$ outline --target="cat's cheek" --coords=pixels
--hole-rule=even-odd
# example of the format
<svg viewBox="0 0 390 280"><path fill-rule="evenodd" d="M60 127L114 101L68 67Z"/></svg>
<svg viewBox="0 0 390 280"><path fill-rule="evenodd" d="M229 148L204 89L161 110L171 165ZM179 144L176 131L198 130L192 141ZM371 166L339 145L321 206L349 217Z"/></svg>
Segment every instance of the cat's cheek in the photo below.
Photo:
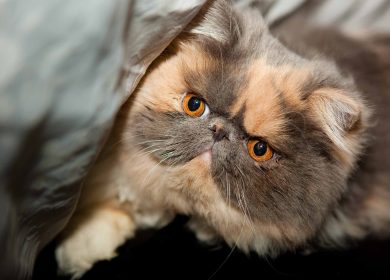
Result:
<svg viewBox="0 0 390 280"><path fill-rule="evenodd" d="M275 154L271 159L264 161L257 162L251 159L252 163L254 164L257 169L265 171L267 170L271 170L282 166L283 165L283 161L281 157L280 156Z"/></svg>

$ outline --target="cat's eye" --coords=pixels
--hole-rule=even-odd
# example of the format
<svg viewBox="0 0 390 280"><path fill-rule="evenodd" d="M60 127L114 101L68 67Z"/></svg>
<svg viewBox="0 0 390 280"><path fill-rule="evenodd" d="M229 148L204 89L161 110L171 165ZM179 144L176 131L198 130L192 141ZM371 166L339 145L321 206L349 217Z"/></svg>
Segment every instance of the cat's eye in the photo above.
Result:
<svg viewBox="0 0 390 280"><path fill-rule="evenodd" d="M259 161L266 161L272 158L274 153L272 149L268 144L267 142L257 139L252 139L248 141L247 146L249 154L254 160Z"/></svg>
<svg viewBox="0 0 390 280"><path fill-rule="evenodd" d="M209 114L209 110L208 106L204 100L194 94L188 93L183 99L183 101L182 106L185 113L191 117L205 117Z"/></svg>

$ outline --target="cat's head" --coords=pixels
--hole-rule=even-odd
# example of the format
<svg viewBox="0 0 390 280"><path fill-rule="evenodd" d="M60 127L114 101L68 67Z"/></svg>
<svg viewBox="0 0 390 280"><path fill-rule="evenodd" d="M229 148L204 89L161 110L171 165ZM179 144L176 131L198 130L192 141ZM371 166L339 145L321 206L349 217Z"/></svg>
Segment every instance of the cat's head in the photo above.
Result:
<svg viewBox="0 0 390 280"><path fill-rule="evenodd" d="M332 63L303 59L287 49L271 36L259 15L250 12L238 13L226 1L215 1L207 7L206 13L189 27L152 66L132 98L129 108L130 119L127 130L137 154L132 163L140 179L157 193L170 205L182 212L202 217L229 242L236 242L241 247L264 251L274 248L294 247L312 237L321 226L346 190L346 181L360 153L367 119L364 105L351 80L342 76Z"/></svg>

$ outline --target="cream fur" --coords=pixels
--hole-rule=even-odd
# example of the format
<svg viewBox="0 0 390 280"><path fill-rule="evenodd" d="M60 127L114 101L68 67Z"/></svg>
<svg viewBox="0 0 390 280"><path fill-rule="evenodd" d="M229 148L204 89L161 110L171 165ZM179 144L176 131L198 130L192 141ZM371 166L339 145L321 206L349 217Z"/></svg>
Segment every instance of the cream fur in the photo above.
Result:
<svg viewBox="0 0 390 280"><path fill-rule="evenodd" d="M55 253L59 268L62 273L72 274L74 278L79 278L88 270L92 267L94 263L100 260L109 260L115 256L115 249L120 245L124 243L126 239L134 236L135 225L130 216L120 210L100 207L91 212L91 216L86 218L84 222L79 224L62 242L56 249Z"/></svg>

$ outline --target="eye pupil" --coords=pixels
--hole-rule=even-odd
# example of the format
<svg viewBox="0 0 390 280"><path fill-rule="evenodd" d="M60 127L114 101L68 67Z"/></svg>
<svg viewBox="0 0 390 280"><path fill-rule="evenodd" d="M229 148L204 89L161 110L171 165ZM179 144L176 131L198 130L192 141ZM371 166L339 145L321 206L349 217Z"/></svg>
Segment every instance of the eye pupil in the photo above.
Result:
<svg viewBox="0 0 390 280"><path fill-rule="evenodd" d="M262 156L266 154L267 150L267 144L265 142L261 141L260 141L256 143L253 148L253 151L256 156Z"/></svg>
<svg viewBox="0 0 390 280"><path fill-rule="evenodd" d="M193 112L199 109L201 105L201 100L198 98L194 96L193 97L192 96L188 102L188 109Z"/></svg>

